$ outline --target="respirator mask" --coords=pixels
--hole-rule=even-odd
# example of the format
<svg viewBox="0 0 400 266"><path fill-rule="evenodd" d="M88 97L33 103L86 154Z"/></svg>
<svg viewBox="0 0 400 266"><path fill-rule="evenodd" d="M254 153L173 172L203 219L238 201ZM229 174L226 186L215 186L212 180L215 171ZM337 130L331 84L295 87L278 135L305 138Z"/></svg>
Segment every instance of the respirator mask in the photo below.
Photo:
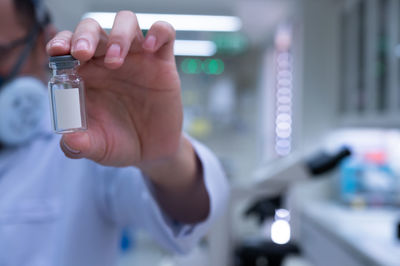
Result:
<svg viewBox="0 0 400 266"><path fill-rule="evenodd" d="M40 31L50 22L48 14L41 0L31 0L35 11L35 18L36 22L28 35L24 39L19 40L20 44L25 44L24 48L16 62L7 76L0 76L0 146L17 146L26 143L39 134L42 127L42 121L46 114L48 108L46 87L44 83L36 78L28 76L22 77L18 77L18 73L29 56L35 44Z"/></svg>

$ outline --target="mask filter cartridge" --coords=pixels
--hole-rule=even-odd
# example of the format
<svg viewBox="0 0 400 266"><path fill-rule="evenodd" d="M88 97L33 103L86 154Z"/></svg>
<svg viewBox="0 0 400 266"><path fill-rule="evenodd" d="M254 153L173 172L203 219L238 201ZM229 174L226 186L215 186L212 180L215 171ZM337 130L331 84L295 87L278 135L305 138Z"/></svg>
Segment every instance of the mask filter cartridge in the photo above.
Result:
<svg viewBox="0 0 400 266"><path fill-rule="evenodd" d="M16 146L27 142L40 132L42 121L48 108L47 106L47 95L45 85L38 79L31 77L20 77L6 84L0 91L0 142L6 146Z"/></svg>

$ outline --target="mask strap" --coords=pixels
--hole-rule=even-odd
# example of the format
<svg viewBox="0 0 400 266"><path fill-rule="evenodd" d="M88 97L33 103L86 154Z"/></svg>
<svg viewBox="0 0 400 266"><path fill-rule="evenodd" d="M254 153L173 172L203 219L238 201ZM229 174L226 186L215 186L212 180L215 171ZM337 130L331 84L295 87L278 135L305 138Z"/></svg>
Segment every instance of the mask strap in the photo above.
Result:
<svg viewBox="0 0 400 266"><path fill-rule="evenodd" d="M43 28L50 23L51 20L50 17L49 13L43 1L41 0L31 0L34 7L35 15L36 22Z"/></svg>
<svg viewBox="0 0 400 266"><path fill-rule="evenodd" d="M9 75L5 80L6 81L7 81L14 78L18 73L28 57L32 49L35 44L36 39L39 28L38 25L36 25L31 34L29 38L29 40L25 48L21 54Z"/></svg>
<svg viewBox="0 0 400 266"><path fill-rule="evenodd" d="M6 78L5 78L2 76L0 76L0 89L3 85L4 84L6 83Z"/></svg>

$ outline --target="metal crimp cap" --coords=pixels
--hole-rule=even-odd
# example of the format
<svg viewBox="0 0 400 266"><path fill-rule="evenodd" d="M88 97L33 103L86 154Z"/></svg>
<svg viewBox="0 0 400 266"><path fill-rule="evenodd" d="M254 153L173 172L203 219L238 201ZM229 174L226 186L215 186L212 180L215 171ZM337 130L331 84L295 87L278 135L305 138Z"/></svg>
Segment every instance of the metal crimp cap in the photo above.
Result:
<svg viewBox="0 0 400 266"><path fill-rule="evenodd" d="M79 65L79 60L78 60L71 55L65 55L61 56L53 56L49 58L49 67L53 69L66 69L73 68L78 65Z"/></svg>

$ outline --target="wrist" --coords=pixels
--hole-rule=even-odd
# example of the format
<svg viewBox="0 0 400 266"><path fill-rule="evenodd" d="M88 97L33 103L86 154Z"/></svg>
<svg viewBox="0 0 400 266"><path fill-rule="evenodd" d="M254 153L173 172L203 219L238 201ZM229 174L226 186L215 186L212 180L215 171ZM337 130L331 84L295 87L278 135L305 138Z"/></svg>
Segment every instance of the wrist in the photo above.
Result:
<svg viewBox="0 0 400 266"><path fill-rule="evenodd" d="M198 176L201 172L201 167L194 150L189 140L182 135L181 136L177 151L169 156L161 159L145 162L139 165L138 167L147 178L155 185L166 189L171 188L177 189L185 187L194 180L186 179L180 180L178 176Z"/></svg>
<svg viewBox="0 0 400 266"><path fill-rule="evenodd" d="M188 139L182 137L177 153L167 159L150 163L140 168L152 185L152 192L163 211L171 218L182 223L189 224L194 224L205 220L208 216L210 212L210 199L203 177L202 164L191 143Z"/></svg>

